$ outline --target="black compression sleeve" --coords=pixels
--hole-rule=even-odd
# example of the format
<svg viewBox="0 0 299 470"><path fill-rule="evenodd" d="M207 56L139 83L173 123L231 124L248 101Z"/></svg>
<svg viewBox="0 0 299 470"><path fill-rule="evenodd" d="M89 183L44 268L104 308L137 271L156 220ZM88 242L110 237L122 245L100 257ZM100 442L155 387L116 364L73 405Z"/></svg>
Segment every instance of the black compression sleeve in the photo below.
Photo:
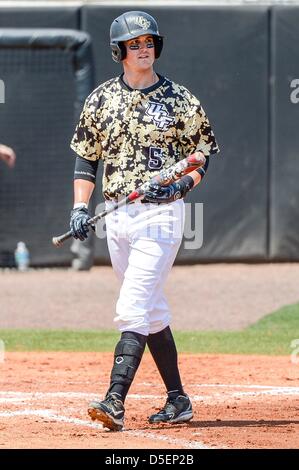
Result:
<svg viewBox="0 0 299 470"><path fill-rule="evenodd" d="M99 161L98 160L94 161L91 161L83 158L79 156L76 157L76 158L74 174L74 180L77 179L82 179L95 183L96 181L96 175Z"/></svg>
<svg viewBox="0 0 299 470"><path fill-rule="evenodd" d="M209 156L206 156L206 161L203 167L200 167L200 168L196 170L201 176L201 179L203 179L207 171L209 164Z"/></svg>

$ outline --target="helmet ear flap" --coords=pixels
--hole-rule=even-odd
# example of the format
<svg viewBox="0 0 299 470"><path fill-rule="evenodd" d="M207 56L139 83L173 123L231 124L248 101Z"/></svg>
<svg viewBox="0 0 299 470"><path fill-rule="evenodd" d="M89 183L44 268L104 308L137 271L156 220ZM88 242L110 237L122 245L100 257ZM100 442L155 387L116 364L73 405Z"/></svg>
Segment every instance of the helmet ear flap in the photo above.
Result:
<svg viewBox="0 0 299 470"><path fill-rule="evenodd" d="M121 52L121 61L125 59L127 55L127 51L126 47L123 42L120 42L119 44L119 48Z"/></svg>
<svg viewBox="0 0 299 470"><path fill-rule="evenodd" d="M121 42L117 43L115 43L111 44L112 52L112 57L114 61L118 63L125 59L126 55L126 49L125 45Z"/></svg>
<svg viewBox="0 0 299 470"><path fill-rule="evenodd" d="M163 38L164 37L160 36L153 35L153 37L155 48L155 57L156 59L160 57L163 47Z"/></svg>

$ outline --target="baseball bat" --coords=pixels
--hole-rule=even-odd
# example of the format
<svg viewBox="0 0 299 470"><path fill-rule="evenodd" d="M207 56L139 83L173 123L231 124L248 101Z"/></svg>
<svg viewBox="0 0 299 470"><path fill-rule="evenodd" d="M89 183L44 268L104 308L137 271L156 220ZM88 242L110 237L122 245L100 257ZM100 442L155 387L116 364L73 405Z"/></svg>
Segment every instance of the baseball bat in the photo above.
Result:
<svg viewBox="0 0 299 470"><path fill-rule="evenodd" d="M135 190L130 193L127 197L117 202L110 208L105 210L91 218L87 221L87 225L95 224L96 222L117 209L125 205L133 202L142 197L152 182L158 183L162 185L168 185L185 175L198 168L203 166L206 160L204 156L201 152L196 152L168 168L163 170L157 175L153 177L150 181L145 183ZM59 247L68 239L72 238L72 232L71 230L61 235L51 239L54 246Z"/></svg>

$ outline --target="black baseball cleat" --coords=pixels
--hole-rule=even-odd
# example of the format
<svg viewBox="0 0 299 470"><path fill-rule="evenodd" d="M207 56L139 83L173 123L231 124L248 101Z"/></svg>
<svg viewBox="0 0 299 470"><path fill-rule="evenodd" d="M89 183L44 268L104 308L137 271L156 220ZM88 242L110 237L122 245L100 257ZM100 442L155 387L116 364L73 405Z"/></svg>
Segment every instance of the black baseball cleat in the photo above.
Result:
<svg viewBox="0 0 299 470"><path fill-rule="evenodd" d="M179 395L178 397L172 400L168 398L164 407L156 414L151 415L148 419L150 424L157 423L177 423L186 422L192 419L193 415L191 402L188 396Z"/></svg>
<svg viewBox="0 0 299 470"><path fill-rule="evenodd" d="M113 431L121 431L123 427L124 423L124 415L125 409L122 401L113 394L108 393L103 401L94 401L89 404L88 413L92 420L97 420L101 422L104 426Z"/></svg>

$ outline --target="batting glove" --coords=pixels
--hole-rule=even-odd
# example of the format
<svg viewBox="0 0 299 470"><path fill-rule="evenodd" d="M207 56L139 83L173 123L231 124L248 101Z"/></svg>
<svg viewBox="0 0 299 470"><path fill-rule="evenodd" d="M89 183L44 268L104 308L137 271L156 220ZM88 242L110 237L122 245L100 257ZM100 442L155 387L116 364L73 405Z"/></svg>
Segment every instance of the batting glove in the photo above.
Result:
<svg viewBox="0 0 299 470"><path fill-rule="evenodd" d="M157 203L169 203L179 199L183 198L190 189L185 181L180 180L171 184L167 186L162 186L157 183L150 183L149 188L145 191L144 202Z"/></svg>
<svg viewBox="0 0 299 470"><path fill-rule="evenodd" d="M75 239L79 238L82 242L83 241L88 238L89 227L87 223L87 222L90 218L89 214L88 213L88 209L84 206L79 206L71 211L70 226L71 232L72 230L72 235Z"/></svg>

